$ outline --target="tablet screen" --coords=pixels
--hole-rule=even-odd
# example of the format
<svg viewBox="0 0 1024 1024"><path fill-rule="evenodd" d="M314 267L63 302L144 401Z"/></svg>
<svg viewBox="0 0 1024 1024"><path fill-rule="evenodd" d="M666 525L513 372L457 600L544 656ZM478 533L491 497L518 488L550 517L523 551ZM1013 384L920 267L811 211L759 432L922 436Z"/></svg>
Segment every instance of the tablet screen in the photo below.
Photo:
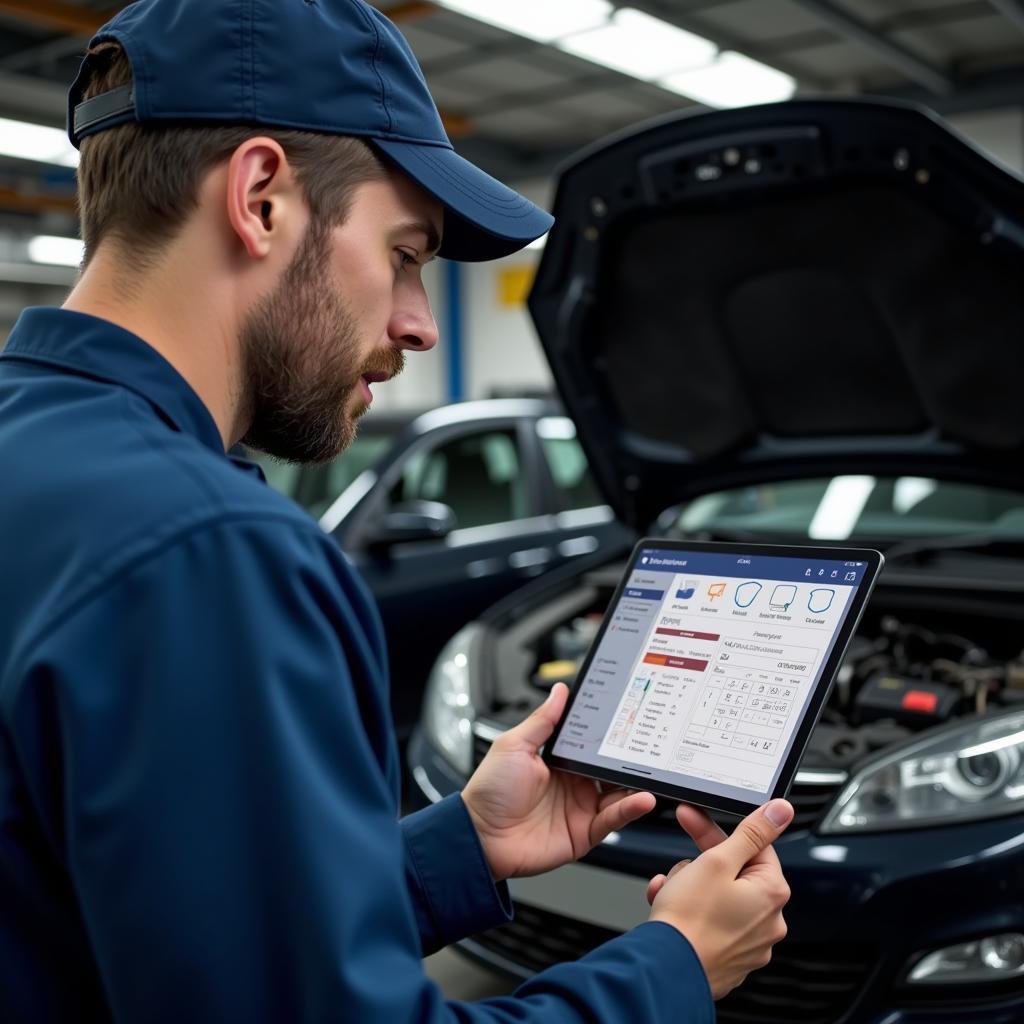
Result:
<svg viewBox="0 0 1024 1024"><path fill-rule="evenodd" d="M645 540L634 553L630 567L577 684L574 699L551 748L553 755L619 776L626 774L751 805L778 793L779 778L796 741L805 742L810 729L799 730L808 713L817 714L831 678L822 679L827 665L833 673L842 649L830 660L841 637L843 648L852 632L851 612L864 606L857 590L872 583L879 564L868 558L832 558L676 548ZM829 549L809 549L818 556Z"/></svg>

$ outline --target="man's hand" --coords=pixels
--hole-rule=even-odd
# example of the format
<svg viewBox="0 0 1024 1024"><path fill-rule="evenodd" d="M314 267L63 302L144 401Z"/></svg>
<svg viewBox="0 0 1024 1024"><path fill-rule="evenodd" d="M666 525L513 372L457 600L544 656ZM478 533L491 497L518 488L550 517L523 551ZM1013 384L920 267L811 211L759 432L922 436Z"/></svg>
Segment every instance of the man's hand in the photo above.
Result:
<svg viewBox="0 0 1024 1024"><path fill-rule="evenodd" d="M550 737L561 716L569 691L564 683L555 684L548 699L522 723L498 737L461 794L478 833L495 880L538 874L579 858L609 834L650 811L656 805L654 795L621 789L601 791L593 780L548 769L538 751Z"/></svg>
<svg viewBox="0 0 1024 1024"><path fill-rule="evenodd" d="M666 875L655 876L648 886L648 899L652 904L651 920L667 922L683 933L693 946L703 966L715 999L721 998L742 982L748 973L769 963L772 946L787 935L781 910L791 895L771 844L792 820L793 808L786 800L773 800L744 819L729 838L702 810L680 804L676 818L702 851L697 860L680 862Z"/></svg>

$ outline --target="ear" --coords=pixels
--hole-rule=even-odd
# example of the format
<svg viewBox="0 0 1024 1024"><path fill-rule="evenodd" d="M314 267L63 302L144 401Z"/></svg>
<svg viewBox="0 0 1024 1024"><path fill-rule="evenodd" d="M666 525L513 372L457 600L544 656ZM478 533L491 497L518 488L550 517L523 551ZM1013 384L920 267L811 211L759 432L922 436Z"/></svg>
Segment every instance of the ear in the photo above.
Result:
<svg viewBox="0 0 1024 1024"><path fill-rule="evenodd" d="M231 227L249 256L254 259L263 259L270 253L274 240L281 236L284 220L293 207L296 192L294 177L282 147L271 138L255 137L241 144L230 157L227 173L227 214Z"/></svg>

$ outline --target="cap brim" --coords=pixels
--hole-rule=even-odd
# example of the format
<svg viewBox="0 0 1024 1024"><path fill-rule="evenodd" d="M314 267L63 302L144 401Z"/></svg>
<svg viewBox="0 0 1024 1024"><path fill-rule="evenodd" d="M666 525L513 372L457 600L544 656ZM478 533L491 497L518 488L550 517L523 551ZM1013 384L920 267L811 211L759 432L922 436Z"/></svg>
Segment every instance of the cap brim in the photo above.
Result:
<svg viewBox="0 0 1024 1024"><path fill-rule="evenodd" d="M446 147L414 144L373 138L372 142L384 155L446 207L443 240L439 255L447 259L471 262L489 260L512 254L546 233L554 222L550 214Z"/></svg>

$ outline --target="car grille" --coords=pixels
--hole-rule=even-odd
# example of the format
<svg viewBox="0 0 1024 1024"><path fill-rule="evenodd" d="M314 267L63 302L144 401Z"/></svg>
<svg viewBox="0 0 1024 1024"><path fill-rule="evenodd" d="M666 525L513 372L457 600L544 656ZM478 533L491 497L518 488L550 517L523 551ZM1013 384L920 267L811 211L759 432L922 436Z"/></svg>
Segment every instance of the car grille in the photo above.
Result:
<svg viewBox="0 0 1024 1024"><path fill-rule="evenodd" d="M788 798L795 808L795 818L788 831L792 832L811 829L822 815L835 796L842 784L834 781L812 783L795 781L791 788ZM674 816L674 804L667 801L659 801L658 810L645 821L645 827L675 829L679 828ZM479 764L489 749L494 738L488 732L487 736L474 733L474 768ZM733 815L713 813L712 817L729 832L740 819Z"/></svg>
<svg viewBox="0 0 1024 1024"><path fill-rule="evenodd" d="M782 942L774 948L771 964L751 974L741 987L717 1004L717 1024L834 1024L852 1007L869 973L873 959L872 952L862 947L822 944L811 946ZM560 962L575 960L619 933L612 930L572 919L517 902L515 921L477 935L463 944L469 953L522 978Z"/></svg>

